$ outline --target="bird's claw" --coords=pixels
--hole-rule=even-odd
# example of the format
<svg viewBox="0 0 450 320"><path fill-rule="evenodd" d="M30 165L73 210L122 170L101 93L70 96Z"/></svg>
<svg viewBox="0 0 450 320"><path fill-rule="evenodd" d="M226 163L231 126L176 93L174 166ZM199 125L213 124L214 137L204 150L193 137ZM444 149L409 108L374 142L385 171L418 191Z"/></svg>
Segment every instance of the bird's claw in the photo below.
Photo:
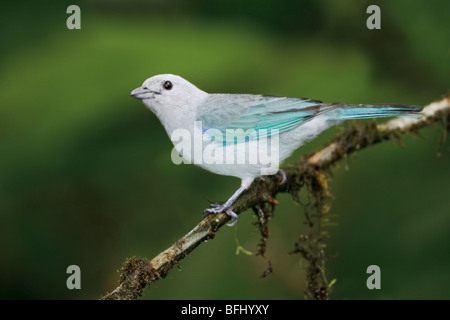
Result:
<svg viewBox="0 0 450 320"><path fill-rule="evenodd" d="M280 185L284 184L286 182L287 178L285 172L281 169L280 168L276 174L277 175L280 177L281 177L282 181L281 180Z"/></svg>
<svg viewBox="0 0 450 320"><path fill-rule="evenodd" d="M226 214L232 219L232 222L226 225L231 227L233 226L237 223L238 217L239 216L235 213L229 208L226 210Z"/></svg>
<svg viewBox="0 0 450 320"><path fill-rule="evenodd" d="M231 224L230 222L227 226L234 226L236 223L238 219L238 215L235 213L228 207L223 204L222 205L216 204L210 204L211 208L205 209L204 212L204 217L208 215L209 214L217 214L223 212L225 212L232 220Z"/></svg>
<svg viewBox="0 0 450 320"><path fill-rule="evenodd" d="M228 208L223 205L215 204L210 204L211 208L208 208L204 210L204 217L208 215L209 214L217 214L226 211Z"/></svg>

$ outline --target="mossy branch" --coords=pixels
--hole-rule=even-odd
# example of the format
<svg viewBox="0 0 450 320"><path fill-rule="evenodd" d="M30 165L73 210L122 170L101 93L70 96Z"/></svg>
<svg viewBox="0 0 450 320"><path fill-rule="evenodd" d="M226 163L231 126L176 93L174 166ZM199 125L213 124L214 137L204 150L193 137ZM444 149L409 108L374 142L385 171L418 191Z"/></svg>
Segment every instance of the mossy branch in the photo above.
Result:
<svg viewBox="0 0 450 320"><path fill-rule="evenodd" d="M263 179L256 179L249 189L232 206L233 211L238 214L250 208L263 208L266 203L273 205L277 203L275 199L276 194L280 192L288 192L294 195L305 185L316 200L317 210L319 217L327 212L329 208L323 200L328 197L327 183L323 172L344 157L359 150L380 142L400 137L405 134L414 133L423 127L439 122L444 124L445 134L450 128L450 95L437 102L432 103L424 108L422 118L398 118L378 125L373 123L359 127L349 127L332 142L319 151L303 159L294 165L284 169L287 179L286 183L280 184L279 176L268 176ZM141 296L146 285L166 276L171 268L177 264L199 245L209 239L214 238L216 232L229 221L229 217L224 213L207 216L189 232L164 251L159 254L151 260L135 258L128 258L122 268L118 287L100 299L136 299ZM303 234L293 253L298 252L310 263L308 285L306 296L318 299L326 297L328 293L327 281L325 277L321 280L316 275L324 270L318 262L312 257L312 250L301 245ZM269 270L271 265L269 260Z"/></svg>

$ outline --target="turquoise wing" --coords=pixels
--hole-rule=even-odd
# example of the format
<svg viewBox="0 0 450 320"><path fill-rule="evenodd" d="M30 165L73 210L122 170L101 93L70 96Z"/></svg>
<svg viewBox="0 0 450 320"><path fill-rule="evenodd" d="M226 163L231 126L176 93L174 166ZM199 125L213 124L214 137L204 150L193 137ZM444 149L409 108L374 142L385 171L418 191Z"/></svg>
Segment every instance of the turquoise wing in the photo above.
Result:
<svg viewBox="0 0 450 320"><path fill-rule="evenodd" d="M230 144L259 139L261 133L270 136L276 132L280 134L296 128L330 106L314 100L308 99L271 96L235 95L218 95L207 101L207 108L209 112L205 112L197 117L197 121L202 121L202 129L204 133L215 132L211 140L217 140L222 139L223 144ZM219 129L221 136L217 134L217 130L212 131L208 129Z"/></svg>

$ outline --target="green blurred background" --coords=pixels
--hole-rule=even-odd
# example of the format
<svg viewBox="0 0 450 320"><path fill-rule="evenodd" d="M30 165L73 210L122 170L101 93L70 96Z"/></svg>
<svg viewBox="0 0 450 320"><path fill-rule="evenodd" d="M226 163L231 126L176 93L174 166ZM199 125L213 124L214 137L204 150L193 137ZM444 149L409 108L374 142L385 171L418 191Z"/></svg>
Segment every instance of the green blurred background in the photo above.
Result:
<svg viewBox="0 0 450 320"><path fill-rule="evenodd" d="M161 73L177 73L208 92L255 93L308 97L329 102L427 104L448 91L450 82L450 1L344 1L206 0L98 1L1 1L0 8L0 299L95 299L117 286L117 270L128 256L154 257L197 224L209 200L226 200L240 183L236 178L218 176L189 165L175 166L170 159L171 143L156 117L128 93L149 77ZM337 279L330 299L385 299L450 298L450 140L437 147L442 131L437 125L403 139L405 147L388 142L366 149L335 168L330 182L334 196L331 212L336 226L329 229L327 274L330 280ZM252 210L242 214L236 227L221 229L213 240L199 247L165 278L146 290L147 299L302 299L305 287L304 266L299 256L289 254L303 227L303 210L287 195L279 195L275 216L271 221L267 256L272 260L275 274L265 279L259 278L267 263L260 257L236 253L237 242L255 254L259 236ZM332 129L296 152L286 163L294 163L303 153L317 150L344 129L345 125ZM381 30L366 29L366 8L372 3L381 6ZM72 3L81 7L81 30L66 29L66 8ZM66 289L66 268L73 263L81 267L81 290ZM381 267L381 290L366 289L366 268L373 263Z"/></svg>

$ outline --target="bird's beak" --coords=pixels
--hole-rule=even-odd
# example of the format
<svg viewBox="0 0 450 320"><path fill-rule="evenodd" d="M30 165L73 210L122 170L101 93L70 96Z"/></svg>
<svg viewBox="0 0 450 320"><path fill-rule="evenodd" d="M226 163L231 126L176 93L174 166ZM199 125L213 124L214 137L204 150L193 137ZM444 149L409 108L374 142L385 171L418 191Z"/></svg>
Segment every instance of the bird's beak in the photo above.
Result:
<svg viewBox="0 0 450 320"><path fill-rule="evenodd" d="M131 92L130 95L138 99L142 99L140 100L152 98L154 97L154 93L148 89L146 89L148 88L138 87Z"/></svg>

